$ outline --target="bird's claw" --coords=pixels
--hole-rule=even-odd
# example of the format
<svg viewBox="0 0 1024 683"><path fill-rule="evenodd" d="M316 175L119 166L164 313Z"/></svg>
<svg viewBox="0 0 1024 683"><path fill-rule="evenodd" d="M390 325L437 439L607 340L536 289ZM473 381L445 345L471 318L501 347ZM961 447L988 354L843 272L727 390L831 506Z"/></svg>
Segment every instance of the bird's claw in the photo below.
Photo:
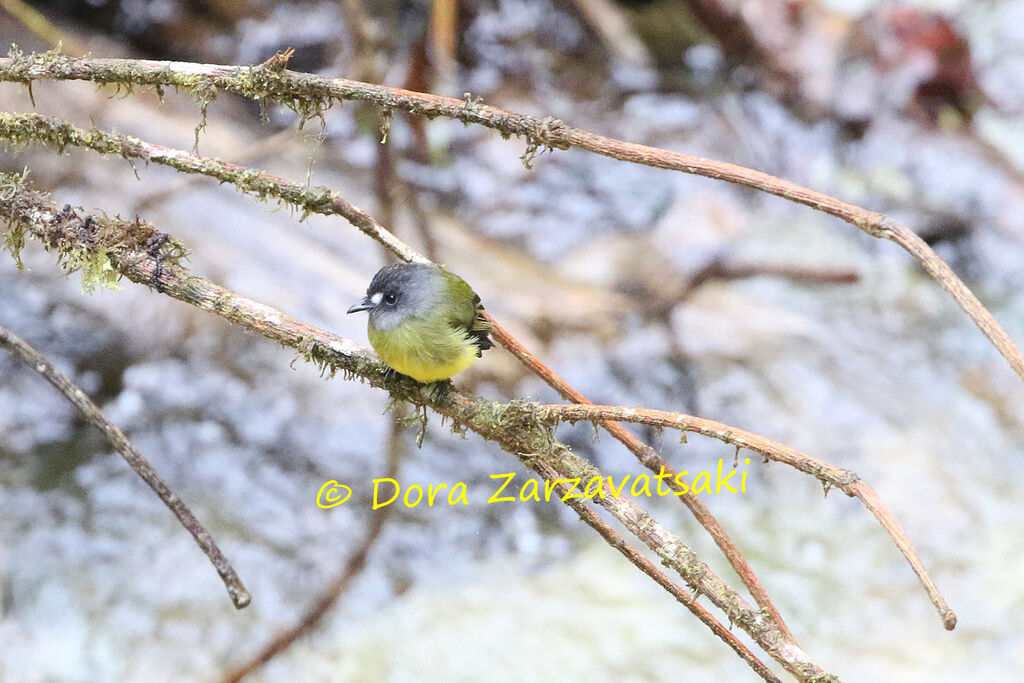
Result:
<svg viewBox="0 0 1024 683"><path fill-rule="evenodd" d="M437 402L444 402L453 388L450 378L436 382L430 383L428 391L433 400Z"/></svg>

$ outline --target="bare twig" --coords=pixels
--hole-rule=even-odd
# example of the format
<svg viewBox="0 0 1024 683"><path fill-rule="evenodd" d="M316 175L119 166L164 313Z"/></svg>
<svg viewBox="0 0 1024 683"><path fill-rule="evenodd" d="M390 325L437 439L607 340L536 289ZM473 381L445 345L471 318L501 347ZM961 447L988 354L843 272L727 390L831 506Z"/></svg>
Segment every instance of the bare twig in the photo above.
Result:
<svg viewBox="0 0 1024 683"><path fill-rule="evenodd" d="M782 633L792 642L797 642L750 565L725 530L700 498L692 493L685 493L679 497L709 534L742 580L759 606L770 613ZM504 347L567 400L580 404L590 404L589 400L547 366L513 337L496 321L488 316L493 326L492 335ZM600 420L601 426L631 451L645 467L656 473L662 471L670 474L670 480L666 483L677 492L681 492L681 488L675 481L675 472L660 456L655 449L640 440L619 424L609 420Z"/></svg>
<svg viewBox="0 0 1024 683"><path fill-rule="evenodd" d="M710 628L715 634L725 642L766 681L780 681L777 677L745 646L708 611L699 604L694 596L674 583L669 577L630 545L606 523L583 501L570 497L564 501L577 512L582 520L597 531L609 545L619 551L633 564L650 577ZM547 481L558 481L558 474L544 463L536 461L533 467ZM563 499L570 487L564 483L557 483L554 487Z"/></svg>
<svg viewBox="0 0 1024 683"><path fill-rule="evenodd" d="M345 593L365 567L369 555L379 538L390 515L391 505L371 512L370 521L362 540L345 562L341 571L307 610L297 623L277 634L246 662L227 673L222 679L222 683L236 683L259 669L274 657L287 649L295 642L316 628L323 618ZM384 477L397 479L401 461L404 456L404 441L400 438L401 424L399 417L394 416L387 445L387 460Z"/></svg>
<svg viewBox="0 0 1024 683"><path fill-rule="evenodd" d="M771 175L734 164L618 140L567 125L552 117L540 119L480 103L345 79L317 76L264 65L244 67L161 61L64 57L50 53L42 55L13 55L0 61L0 81L26 83L42 79L76 80L133 85L174 86L196 94L206 103L217 88L265 101L282 102L308 114L310 103L329 103L332 99L369 101L387 110L402 110L419 116L451 118L492 128L507 136L521 136L527 139L526 162L545 150L578 148L615 159L729 182L772 194L840 218L872 236L893 241L905 249L946 290L996 347L1017 374L1024 380L1024 357L1005 331L969 289L934 251L908 228L889 217Z"/></svg>
<svg viewBox="0 0 1024 683"><path fill-rule="evenodd" d="M211 535L202 525L187 506L167 485L152 466L134 447L123 432L116 426L109 422L99 409L84 392L65 375L55 368L49 360L7 329L0 327L0 347L6 348L12 355L37 371L78 409L87 420L99 429L130 466L157 495L191 534L200 548L207 556L219 574L235 607L240 609L246 607L251 601L251 596L228 561L223 555Z"/></svg>
<svg viewBox="0 0 1024 683"><path fill-rule="evenodd" d="M672 299L685 299L705 283L714 280L736 280L764 276L784 278L800 284L850 284L859 282L861 276L855 270L814 268L797 265L762 263L752 263L734 262L719 255L699 269L679 289L679 293Z"/></svg>
<svg viewBox="0 0 1024 683"><path fill-rule="evenodd" d="M544 408L572 423L580 420L630 422L677 429L709 436L762 455L765 459L781 462L817 478L828 488L834 486L849 496L859 498L877 519L909 562L939 613L945 627L950 631L956 626L956 617L927 573L911 543L891 513L874 490L850 470L842 469L756 434L714 421L683 414L651 409L588 405L549 405Z"/></svg>
<svg viewBox="0 0 1024 683"><path fill-rule="evenodd" d="M8 175L1 178L0 213L16 224L18 230L39 240L65 262L104 256L121 275L215 314L284 345L295 348L331 374L339 370L389 392L394 398L429 407L513 454L528 466L538 460L550 466L563 479L586 481L602 477L599 471L552 437L553 423L539 420L538 405L519 402L497 403L462 394L453 388L444 393L394 373L358 345L237 294L189 272L174 259L135 246L147 225L108 219L79 218L80 211L57 211L48 198L25 188L21 177ZM753 608L686 545L632 501L614 496L599 496L596 501L680 575L693 590L705 595L775 660L801 681L833 680L798 645L782 633L770 614ZM80 241L79 235L129 235L128 244L121 246L96 240ZM98 232L87 229L87 220L98 225Z"/></svg>

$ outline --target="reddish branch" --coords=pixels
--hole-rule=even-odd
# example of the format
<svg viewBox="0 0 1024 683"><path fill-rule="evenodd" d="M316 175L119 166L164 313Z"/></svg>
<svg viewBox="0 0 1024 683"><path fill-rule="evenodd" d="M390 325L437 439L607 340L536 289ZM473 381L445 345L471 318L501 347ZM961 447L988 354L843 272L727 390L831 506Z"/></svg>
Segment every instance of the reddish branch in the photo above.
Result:
<svg viewBox="0 0 1024 683"><path fill-rule="evenodd" d="M722 526L699 497L691 493L678 496L713 539L746 586L759 606L771 614L779 629L791 640L795 642L794 637L750 565ZM564 398L577 404L591 404L589 400L566 382L515 339L496 321L488 315L493 327L492 336L521 362L553 388ZM640 440L615 421L601 419L598 423L633 453L644 466L656 473L662 471L669 473L670 481L666 482L674 491L681 492L682 488L675 481L675 472L659 455L655 449Z"/></svg>
<svg viewBox="0 0 1024 683"><path fill-rule="evenodd" d="M546 409L570 422L584 420L629 422L676 429L706 435L755 452L767 459L784 463L817 478L828 487L836 487L848 495L860 499L878 520L911 565L939 613L945 627L950 631L956 626L956 617L927 573L916 551L896 520L874 490L852 471L839 468L789 447L753 433L713 421L683 414L651 409L588 405L547 405Z"/></svg>
<svg viewBox="0 0 1024 683"><path fill-rule="evenodd" d="M248 97L259 97L301 108L301 104L335 99L369 101L387 110L401 110L418 116L451 118L492 128L507 136L523 136L528 142L528 157L547 149L581 148L614 159L721 180L769 193L838 217L874 237L891 240L908 251L941 286L947 290L1024 380L1024 356L987 310L932 249L906 226L885 216L763 172L724 162L610 138L567 125L552 117L541 119L508 111L485 104L339 78L330 78L276 68L229 66L160 61L87 58L78 59L49 54L0 58L0 80L27 83L40 79L81 80L132 85L174 86L209 96L211 89L219 88ZM354 216L353 223L360 227L360 216Z"/></svg>

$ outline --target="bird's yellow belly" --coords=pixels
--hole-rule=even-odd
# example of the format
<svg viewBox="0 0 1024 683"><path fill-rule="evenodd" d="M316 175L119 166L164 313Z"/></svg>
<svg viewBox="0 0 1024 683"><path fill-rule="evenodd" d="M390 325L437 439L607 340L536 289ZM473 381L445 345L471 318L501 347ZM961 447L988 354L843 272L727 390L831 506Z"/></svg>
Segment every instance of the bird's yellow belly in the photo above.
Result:
<svg viewBox="0 0 1024 683"><path fill-rule="evenodd" d="M370 328L368 332L369 340L383 361L393 369L420 382L428 383L447 379L466 369L477 359L478 348L466 338L465 334L449 327L442 335L432 330L416 329L411 321L396 329L383 332Z"/></svg>
<svg viewBox="0 0 1024 683"><path fill-rule="evenodd" d="M425 363L416 356L387 358L382 355L383 360L391 367L400 373L413 378L420 382L428 383L448 379L469 367L476 359L476 353L468 350L463 355L445 364L439 364Z"/></svg>

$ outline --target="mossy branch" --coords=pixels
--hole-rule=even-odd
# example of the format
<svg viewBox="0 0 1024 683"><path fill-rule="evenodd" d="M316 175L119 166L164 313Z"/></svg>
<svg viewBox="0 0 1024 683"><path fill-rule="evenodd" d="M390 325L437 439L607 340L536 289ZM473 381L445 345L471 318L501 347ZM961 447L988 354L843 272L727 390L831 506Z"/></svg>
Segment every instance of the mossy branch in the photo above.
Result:
<svg viewBox="0 0 1024 683"><path fill-rule="evenodd" d="M59 153L68 147L80 147L106 155L161 164L186 173L205 175L231 185L243 193L262 199L273 198L286 205L299 208L305 214L339 215L406 261L428 262L426 258L400 241L364 211L348 202L326 187L310 187L255 169L152 143L113 131L79 128L64 120L35 114L16 114L0 111L0 137L16 146L39 143L55 146Z"/></svg>
<svg viewBox="0 0 1024 683"><path fill-rule="evenodd" d="M325 188L308 188L261 171L175 149L165 147L113 132L80 129L67 122L34 114L0 113L0 136L18 144L34 141L54 145L61 149L67 146L78 146L102 153L163 164L184 172L203 174L233 185L241 192L263 198L271 197L309 213L341 215L405 260L422 262L428 260L397 238L366 213ZM870 487L850 472L821 463L801 454L799 458L790 458L785 454L793 450L778 445L777 449L768 448L766 457L782 460L861 500L869 507L905 556L929 595L947 629L955 627L956 618L928 574L920 557L891 514ZM744 557L697 495L687 492L679 497L711 535L749 589L759 606L772 614L781 631L791 638L791 633ZM668 473L667 485L679 494L683 491L675 480L676 472L655 451L617 424L612 409L598 407L582 410L572 415L590 414L618 440L628 447L649 470ZM581 404L590 402L521 345L496 321L492 319L495 338L516 357L568 400ZM720 425L719 432L709 427L708 436L747 434L750 443L761 437ZM636 413L629 409L628 418L620 421L637 422ZM710 421L685 416L704 425L716 425ZM730 442L740 447L751 447L734 439ZM98 271L110 275L109 266Z"/></svg>
<svg viewBox="0 0 1024 683"><path fill-rule="evenodd" d="M517 401L499 404L452 390L441 392L391 372L367 350L353 342L317 328L190 273L175 257L152 245L168 243L156 230L144 222L92 217L69 207L59 212L47 196L27 188L21 175L0 174L0 214L10 222L9 229L36 239L60 258L107 259L120 275L219 316L294 349L331 376L338 372L389 392L395 398L431 408L461 428L468 429L493 442L542 475L585 481L602 477L602 473L553 437L558 422L539 404ZM778 628L771 615L752 607L685 544L630 499L608 495L592 499L625 526L696 592L706 596L775 660L801 681L834 680ZM99 235L126 235L127 243L81 239L88 221L100 224ZM148 230L150 238L138 243ZM695 611L696 603L686 605ZM622 553L624 547L613 544Z"/></svg>
<svg viewBox="0 0 1024 683"><path fill-rule="evenodd" d="M992 341L1017 372L1024 378L1024 359L1003 330L950 269L915 234L886 217L750 169L606 138L566 126L555 119L526 117L481 104L339 79L329 79L286 71L282 59L255 67L235 67L126 60L73 60L53 54L27 57L16 55L0 62L0 79L30 83L37 78L64 78L110 83L171 86L189 91L205 108L220 88L265 102L277 102L295 109L304 119L318 115L335 99L360 99L374 102L386 110L399 109L424 116L445 116L494 128L504 135L522 135L528 139L526 162L542 150L575 146L618 159L725 180L775 194L842 218L876 237L891 239L905 248L945 287ZM117 134L78 130L56 120L22 118L4 118L19 143L33 138L58 144L75 144L102 152L164 163L184 171L217 177L259 197L273 196L302 207L304 211L341 215L406 260L427 260L397 240L362 211L332 195L326 188L308 189L264 173L162 147ZM717 540L762 607L777 616L753 575L740 554L740 564L721 539L712 526L718 524L705 508L703 520L695 495L690 507ZM895 527L888 528L932 596L948 628L956 621L938 596L904 535ZM655 452L610 420L610 414L598 419L650 468L660 460ZM873 490L862 488L858 497L882 520L887 513ZM101 259L84 258L82 268L99 263L103 268L86 272L88 282L109 269ZM775 623L785 640L793 641L780 618ZM556 384L562 380L550 372L546 379L566 395ZM8 239L16 249L19 237L15 230ZM587 401L570 390L570 400ZM15 60L18 68L7 70ZM316 359L315 348L308 355Z"/></svg>
<svg viewBox="0 0 1024 683"><path fill-rule="evenodd" d="M76 146L107 154L166 165L183 172L205 175L235 186L240 192L263 199L270 197L299 208L304 212L341 216L403 260L415 262L429 262L427 258L400 240L367 213L323 187L309 188L261 171L163 146L114 132L80 129L65 121L36 114L0 113L0 136L18 145L36 142L53 145L61 150L68 146ZM725 530L698 496L684 492L680 498L715 541L761 608L770 611L782 632L792 639L791 632L750 565ZM519 360L567 399L579 403L588 403L587 399L533 355L496 321L492 320L494 338ZM619 425L604 423L609 433L633 452L641 463L655 473L668 472L672 478L668 485L679 493L681 489L674 479L675 473L656 451Z"/></svg>
<svg viewBox="0 0 1024 683"><path fill-rule="evenodd" d="M272 58L262 65L245 67L162 61L68 57L54 52L26 55L13 50L6 59L0 59L0 80L30 84L37 80L85 80L103 84L118 84L129 89L137 85L180 88L196 98L204 112L219 88L262 103L278 103L297 111L303 120L319 116L336 100L368 101L387 111L397 110L428 118L446 117L491 128L506 137L517 136L527 139L523 160L528 166L536 156L548 150L578 148L615 159L729 182L772 194L842 219L873 237L890 240L902 247L952 296L1023 380L1024 356L1005 331L949 266L913 231L889 217L771 175L734 164L614 139L568 125L553 117L538 118L511 112L473 100L462 100L339 78L331 78L286 70L286 60Z"/></svg>

